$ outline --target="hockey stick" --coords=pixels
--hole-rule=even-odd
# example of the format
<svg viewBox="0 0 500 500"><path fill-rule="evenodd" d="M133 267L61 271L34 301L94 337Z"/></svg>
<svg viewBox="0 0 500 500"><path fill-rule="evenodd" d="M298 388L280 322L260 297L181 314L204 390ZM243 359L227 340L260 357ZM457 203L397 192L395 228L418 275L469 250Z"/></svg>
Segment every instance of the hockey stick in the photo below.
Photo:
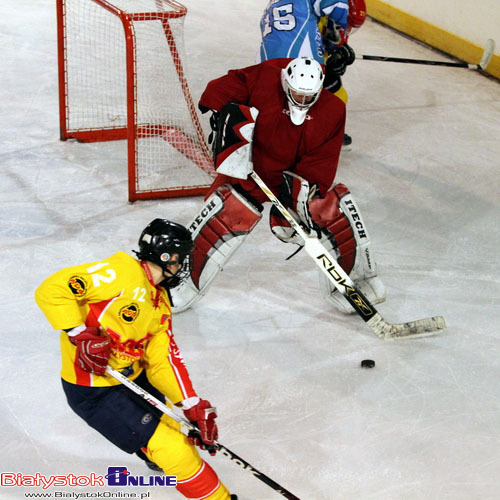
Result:
<svg viewBox="0 0 500 500"><path fill-rule="evenodd" d="M129 379L120 372L112 368L108 365L105 372L138 395L143 399L183 426L186 430L199 434L199 429L189 421L178 415L171 409L159 400L143 389L133 381ZM216 441L215 445L220 452L245 470L247 471L289 500L300 500L299 498L261 472L230 450Z"/></svg>
<svg viewBox="0 0 500 500"><path fill-rule="evenodd" d="M318 238L310 235L302 227L292 216L259 176L252 170L249 174L270 200L304 241L304 248L318 266L377 336L383 339L418 337L430 335L445 328L445 321L442 315L399 324L387 323L361 292L347 274L325 248Z"/></svg>
<svg viewBox="0 0 500 500"><path fill-rule="evenodd" d="M463 68L477 70L484 70L488 65L491 59L495 49L495 41L492 39L488 39L480 62L479 64L469 64L465 62L456 62L436 61L416 59L403 58L379 56L367 55L356 55L356 59L390 62L404 63L417 64L443 66Z"/></svg>
<svg viewBox="0 0 500 500"><path fill-rule="evenodd" d="M233 133L237 138L236 142L225 144L218 138L214 146L219 150L217 154L216 171L231 177L242 179L251 177L298 234L304 241L304 248L317 265L378 337L385 339L420 337L432 334L445 328L445 322L443 316L437 316L400 324L387 323L360 291L348 275L326 249L317 237L310 234L297 222L254 170L252 158L253 131L259 112L256 108L229 102L222 110L219 120L226 127L229 120L233 120ZM224 131L218 130L219 135L224 139Z"/></svg>

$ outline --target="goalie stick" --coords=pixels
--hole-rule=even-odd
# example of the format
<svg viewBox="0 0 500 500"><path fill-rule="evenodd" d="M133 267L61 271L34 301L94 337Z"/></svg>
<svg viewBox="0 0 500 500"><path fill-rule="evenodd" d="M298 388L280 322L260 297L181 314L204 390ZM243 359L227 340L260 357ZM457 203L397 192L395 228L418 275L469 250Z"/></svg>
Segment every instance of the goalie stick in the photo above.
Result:
<svg viewBox="0 0 500 500"><path fill-rule="evenodd" d="M445 321L442 315L399 324L394 324L387 322L361 292L348 275L325 248L318 238L308 234L292 216L259 176L252 170L249 174L274 205L303 239L306 252L311 256L316 264L342 294L373 332L382 339L421 337L430 335L445 328Z"/></svg>
<svg viewBox="0 0 500 500"><path fill-rule="evenodd" d="M495 48L495 41L492 39L488 39L480 62L477 64L471 64L464 62L458 62L436 61L404 58L366 55L356 55L356 59L389 62L417 64L442 66L455 67L477 70L484 70L488 65L493 55Z"/></svg>
<svg viewBox="0 0 500 500"><path fill-rule="evenodd" d="M176 413L170 408L163 403L120 372L114 369L108 365L105 372L138 395L143 399L183 426L187 430L191 432L200 433L199 429L192 423ZM220 452L241 467L266 484L278 493L289 500L300 500L299 498L258 470L226 447L216 441L215 445Z"/></svg>
<svg viewBox="0 0 500 500"><path fill-rule="evenodd" d="M229 102L223 109L218 120L226 123L230 118L233 122L232 133L238 138L230 143L216 149L216 171L229 176L241 179L252 178L267 197L280 212L292 227L304 241L304 247L306 251L313 259L315 263L334 285L377 336L383 339L418 337L430 335L445 328L445 322L443 316L437 316L399 324L394 324L387 322L361 292L348 275L326 249L317 237L310 234L297 222L265 183L253 169L252 152L253 131L259 112L256 108ZM219 128L216 133L223 134L222 138L217 138L217 144L227 142L223 131Z"/></svg>

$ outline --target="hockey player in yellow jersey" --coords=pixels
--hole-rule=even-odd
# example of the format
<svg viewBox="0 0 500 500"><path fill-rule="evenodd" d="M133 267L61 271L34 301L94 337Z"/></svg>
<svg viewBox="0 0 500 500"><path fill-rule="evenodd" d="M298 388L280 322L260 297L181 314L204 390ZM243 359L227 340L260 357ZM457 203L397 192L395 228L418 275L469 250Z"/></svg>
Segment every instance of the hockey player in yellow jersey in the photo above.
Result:
<svg viewBox="0 0 500 500"><path fill-rule="evenodd" d="M181 281L194 246L189 231L181 225L162 219L154 219L140 235L137 259L121 251L104 260L62 269L46 279L36 290L36 301L54 329L61 330L60 341L62 356L62 384L70 407L92 427L125 452L136 453L153 468L158 467L168 475L177 476L177 490L188 499L227 500L236 499L219 480L217 474L200 456L195 445L215 454L214 442L217 438L216 411L209 402L198 397L173 336L170 298L168 289ZM181 432L179 424L153 407L146 407L135 394L104 372L108 364L118 370L159 399L165 400L164 396L184 411L185 416L200 428L200 438L188 438Z"/></svg>

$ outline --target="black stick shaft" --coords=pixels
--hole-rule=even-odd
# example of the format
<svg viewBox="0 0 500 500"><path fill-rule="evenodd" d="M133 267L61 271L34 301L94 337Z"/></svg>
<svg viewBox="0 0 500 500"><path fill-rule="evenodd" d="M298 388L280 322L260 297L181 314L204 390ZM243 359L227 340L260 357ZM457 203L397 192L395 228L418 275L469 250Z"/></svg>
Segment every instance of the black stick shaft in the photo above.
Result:
<svg viewBox="0 0 500 500"><path fill-rule="evenodd" d="M218 447L220 452L227 457L232 461L236 463L245 470L249 472L280 494L289 500L300 500L299 498L264 474L256 469L246 461L224 446L218 443Z"/></svg>
<svg viewBox="0 0 500 500"><path fill-rule="evenodd" d="M391 57L380 56L364 55L359 55L358 58L365 60L392 62L415 64L431 65L442 66L455 67L468 68L472 67L468 63L462 62L433 61L429 60L414 59Z"/></svg>
<svg viewBox="0 0 500 500"><path fill-rule="evenodd" d="M199 430L190 422L183 419L176 414L162 402L146 391L141 387L121 373L108 365L106 372L138 395L153 406L157 408L174 420L178 422L189 430L199 433ZM222 454L226 456L245 470L252 474L258 479L263 482L289 500L300 500L300 499L264 474L256 469L246 461L224 446L216 441L216 446Z"/></svg>

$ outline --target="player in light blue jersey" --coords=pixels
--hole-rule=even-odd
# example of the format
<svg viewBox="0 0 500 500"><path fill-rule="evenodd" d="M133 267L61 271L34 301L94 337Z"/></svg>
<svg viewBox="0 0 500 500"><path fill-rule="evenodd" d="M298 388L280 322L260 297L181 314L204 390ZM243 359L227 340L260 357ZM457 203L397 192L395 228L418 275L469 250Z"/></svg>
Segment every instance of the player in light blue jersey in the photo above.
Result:
<svg viewBox="0 0 500 500"><path fill-rule="evenodd" d="M365 0L270 0L260 21L260 26L262 39L258 59L261 61L285 57L294 58L307 56L313 58L325 67L324 88L333 93L347 104L348 96L342 84L341 76L345 73L346 67L355 61L355 53L347 43L348 36L362 25L366 16L366 7ZM349 149L352 140L348 134L344 134L343 147Z"/></svg>
<svg viewBox="0 0 500 500"><path fill-rule="evenodd" d="M345 30L347 25L348 11L348 0L271 0L265 10L260 23L262 38L260 50L260 61L284 57L293 58L305 56L313 58L321 64L325 64L322 36L317 24L323 16L327 16L333 24Z"/></svg>

